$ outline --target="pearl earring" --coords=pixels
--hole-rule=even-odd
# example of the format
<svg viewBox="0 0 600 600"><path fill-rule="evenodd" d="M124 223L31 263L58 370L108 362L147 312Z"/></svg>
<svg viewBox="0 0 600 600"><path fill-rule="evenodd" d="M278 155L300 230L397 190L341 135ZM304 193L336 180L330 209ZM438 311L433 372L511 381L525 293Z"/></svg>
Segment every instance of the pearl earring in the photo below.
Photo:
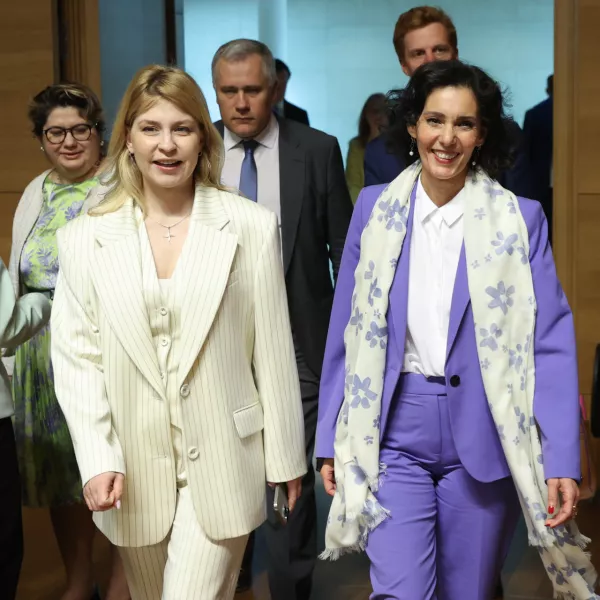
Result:
<svg viewBox="0 0 600 600"><path fill-rule="evenodd" d="M413 137L411 140L411 143L409 151L409 156L413 157L414 153L415 142Z"/></svg>

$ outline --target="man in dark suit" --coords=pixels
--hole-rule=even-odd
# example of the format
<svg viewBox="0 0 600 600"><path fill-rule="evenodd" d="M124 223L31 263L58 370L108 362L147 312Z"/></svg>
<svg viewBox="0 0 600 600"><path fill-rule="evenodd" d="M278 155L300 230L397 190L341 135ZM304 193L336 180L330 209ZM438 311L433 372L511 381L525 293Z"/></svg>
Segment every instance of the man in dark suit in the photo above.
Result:
<svg viewBox="0 0 600 600"><path fill-rule="evenodd" d="M553 151L553 74L547 78L547 98L526 112L523 131L524 137L524 150L531 168L533 191L531 197L540 202L548 221L549 236L551 240L553 209L552 163Z"/></svg>
<svg viewBox="0 0 600 600"><path fill-rule="evenodd" d="M393 39L394 47L404 74L411 77L420 65L437 60L450 60L458 58L458 46L456 29L450 17L441 9L429 6L418 6L400 15L395 27ZM404 158L395 153L390 147L386 134L384 133L367 144L365 152L364 166L365 176L365 186L388 183L395 179L406 166ZM511 122L512 134L519 149L514 167L499 178L502 185L517 195L532 198L531 176L526 155L522 150L522 133L517 123Z"/></svg>
<svg viewBox="0 0 600 600"><path fill-rule="evenodd" d="M288 82L291 77L291 72L288 66L280 59L275 59L275 65L277 80L277 88L274 103L274 109L277 114L286 119L293 120L308 126L309 122L307 111L285 100L285 96Z"/></svg>
<svg viewBox="0 0 600 600"><path fill-rule="evenodd" d="M340 148L334 137L273 114L272 108L276 90L275 61L265 44L250 40L235 40L221 47L213 58L213 80L222 119L215 124L224 138L225 162L222 178L224 184L238 189L250 199L264 205L278 215L282 242L282 258L304 410L307 458L309 470L302 483L302 493L286 526L279 525L272 508L273 491L269 491L268 518L264 530L268 551L269 583L272 600L309 600L317 549L316 532L315 474L312 466L317 414L318 394L325 344L333 298L333 283L330 270L330 262L336 278L352 211L352 205L346 184Z"/></svg>

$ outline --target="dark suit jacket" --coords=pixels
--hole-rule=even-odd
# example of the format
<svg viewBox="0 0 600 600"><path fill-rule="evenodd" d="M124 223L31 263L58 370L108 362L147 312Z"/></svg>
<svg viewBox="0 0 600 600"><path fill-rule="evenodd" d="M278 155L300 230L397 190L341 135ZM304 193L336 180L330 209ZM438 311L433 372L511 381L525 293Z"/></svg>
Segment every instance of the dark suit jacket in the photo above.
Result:
<svg viewBox="0 0 600 600"><path fill-rule="evenodd" d="M279 119L279 152L282 252L291 322L297 342L309 368L320 378L325 345L333 299L333 285L330 269L330 259L336 279L353 208L345 179L341 151L336 138L319 131L286 119ZM224 131L223 121L214 123L222 136Z"/></svg>
<svg viewBox="0 0 600 600"><path fill-rule="evenodd" d="M524 147L531 170L532 176L533 193L532 197L541 203L549 223L550 232L552 221L552 199L551 176L553 149L553 103L552 96L527 111L525 115L523 134L524 134Z"/></svg>
<svg viewBox="0 0 600 600"><path fill-rule="evenodd" d="M373 185L386 184L390 182L403 171L407 167L403 158L391 152L387 148L387 141L386 134L384 133L368 143L365 150L364 165L365 187Z"/></svg>
<svg viewBox="0 0 600 600"><path fill-rule="evenodd" d="M364 166L365 178L365 187L372 185L387 184L400 174L406 166L404 159L388 150L386 134L384 133L367 144L365 152ZM526 154L523 147L521 128L514 122L514 135L518 142L519 150L517 154L514 166L508 171L500 175L498 179L501 185L521 197L538 199L533 196L532 178Z"/></svg>
<svg viewBox="0 0 600 600"><path fill-rule="evenodd" d="M309 126L309 119L307 111L291 103L284 99L283 108L284 114L283 116L287 119L289 119L303 124Z"/></svg>

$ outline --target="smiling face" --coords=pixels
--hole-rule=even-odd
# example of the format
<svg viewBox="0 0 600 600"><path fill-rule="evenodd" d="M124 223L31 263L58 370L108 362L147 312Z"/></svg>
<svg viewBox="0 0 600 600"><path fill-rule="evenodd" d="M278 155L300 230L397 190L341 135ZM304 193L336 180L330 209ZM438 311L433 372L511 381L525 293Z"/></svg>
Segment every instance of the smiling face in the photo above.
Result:
<svg viewBox="0 0 600 600"><path fill-rule="evenodd" d="M407 76L411 77L418 67L424 64L438 60L449 60L458 58L458 53L452 46L449 39L448 29L441 23L437 22L408 32L404 38L404 56L401 64L403 71Z"/></svg>
<svg viewBox="0 0 600 600"><path fill-rule="evenodd" d="M428 96L422 113L416 125L408 127L409 133L416 141L419 154L423 167L423 177L431 183L438 181L462 180L463 185L466 177L470 160L475 149L484 142L478 111L477 99L469 88L446 87L436 89Z"/></svg>
<svg viewBox="0 0 600 600"><path fill-rule="evenodd" d="M156 188L176 188L189 187L193 182L193 177L203 145L203 137L198 124L195 119L167 100L160 99L150 109L136 117L128 134L127 147L132 154L141 173L144 185Z"/></svg>
<svg viewBox="0 0 600 600"><path fill-rule="evenodd" d="M72 132L68 132L60 143L51 143L45 132L41 137L41 142L45 153L62 180L69 181L78 181L92 171L100 159L100 139L97 129L92 126L89 130L89 139L81 141L75 139ZM81 116L75 107L56 107L50 113L43 128L48 134L51 139L63 129L77 128L77 126L94 125ZM79 137L86 137L75 133Z"/></svg>

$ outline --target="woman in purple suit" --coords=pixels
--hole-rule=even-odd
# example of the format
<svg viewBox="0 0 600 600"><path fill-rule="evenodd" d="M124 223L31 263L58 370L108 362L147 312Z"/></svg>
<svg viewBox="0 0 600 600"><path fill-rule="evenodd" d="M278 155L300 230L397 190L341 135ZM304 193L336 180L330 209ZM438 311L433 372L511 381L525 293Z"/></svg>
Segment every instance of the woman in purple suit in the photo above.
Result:
<svg viewBox="0 0 600 600"><path fill-rule="evenodd" d="M511 163L511 143L500 87L480 69L455 61L440 61L421 66L402 93L390 96L394 117L393 136L405 152L409 167L387 186L365 187L356 204L338 279L321 384L317 448L326 489L334 497L327 527L325 557L336 558L346 552L366 549L371 561L372 599L435 600L489 600L521 510L525 516L531 544L536 545L559 598L592 599L596 573L582 549L587 541L573 523L579 492L579 424L576 352L572 316L556 274L544 216L539 203L516 197L498 184L494 177Z"/></svg>

